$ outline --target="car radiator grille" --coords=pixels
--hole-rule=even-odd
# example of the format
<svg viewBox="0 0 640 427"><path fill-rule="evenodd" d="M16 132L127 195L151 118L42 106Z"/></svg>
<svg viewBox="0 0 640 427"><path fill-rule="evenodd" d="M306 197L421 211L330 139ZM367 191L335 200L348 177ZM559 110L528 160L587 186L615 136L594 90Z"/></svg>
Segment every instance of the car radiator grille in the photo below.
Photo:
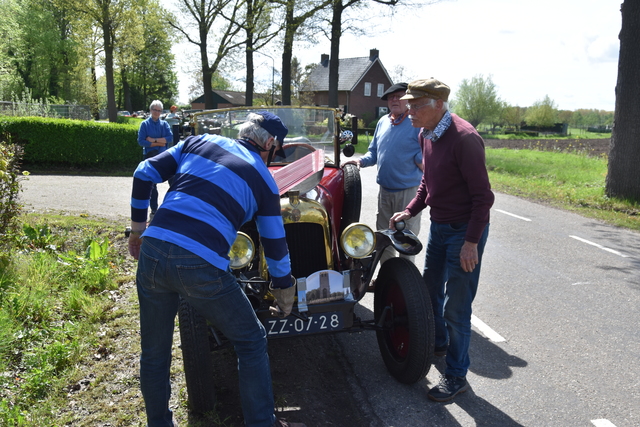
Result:
<svg viewBox="0 0 640 427"><path fill-rule="evenodd" d="M306 277L317 271L327 269L326 252L326 247L322 225L311 223L293 223L285 225L286 238L289 250L292 267L292 274L296 277Z"/></svg>

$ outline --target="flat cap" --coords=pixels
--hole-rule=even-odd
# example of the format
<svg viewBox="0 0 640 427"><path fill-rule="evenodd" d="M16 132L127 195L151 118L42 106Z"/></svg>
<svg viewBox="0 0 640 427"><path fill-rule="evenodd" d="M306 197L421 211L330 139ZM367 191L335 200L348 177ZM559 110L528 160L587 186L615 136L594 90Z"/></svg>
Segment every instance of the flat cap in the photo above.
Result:
<svg viewBox="0 0 640 427"><path fill-rule="evenodd" d="M397 83L388 88L379 99L383 100L387 100L388 95L395 93L400 91L405 92L409 84L405 83Z"/></svg>
<svg viewBox="0 0 640 427"><path fill-rule="evenodd" d="M410 82L405 95L400 99L417 99L425 97L436 99L440 99L446 102L450 93L450 88L445 84L434 78L427 79L421 79Z"/></svg>

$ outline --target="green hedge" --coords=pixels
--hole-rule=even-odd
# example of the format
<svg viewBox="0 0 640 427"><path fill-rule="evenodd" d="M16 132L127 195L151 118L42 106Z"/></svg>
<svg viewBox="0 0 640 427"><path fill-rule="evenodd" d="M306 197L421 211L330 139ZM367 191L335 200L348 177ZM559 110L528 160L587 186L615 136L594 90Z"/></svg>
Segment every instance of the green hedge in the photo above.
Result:
<svg viewBox="0 0 640 427"><path fill-rule="evenodd" d="M0 121L0 130L3 140L24 146L23 165L29 167L68 167L85 169L90 168L134 167L142 158L142 149L137 142L138 123L128 124L91 122L76 120L33 117L11 117L1 116Z"/></svg>

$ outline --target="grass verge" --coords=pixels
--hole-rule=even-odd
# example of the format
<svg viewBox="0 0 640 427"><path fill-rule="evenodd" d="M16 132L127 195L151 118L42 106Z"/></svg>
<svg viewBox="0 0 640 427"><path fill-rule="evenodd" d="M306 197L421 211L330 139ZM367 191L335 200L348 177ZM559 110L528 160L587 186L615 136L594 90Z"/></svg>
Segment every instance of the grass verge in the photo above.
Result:
<svg viewBox="0 0 640 427"><path fill-rule="evenodd" d="M499 149L487 149L486 150L486 162L492 187L496 191L517 196L552 205L556 207L575 212L587 217L598 219L614 225L638 231L640 227L640 205L632 201L612 199L605 195L605 181L607 173L607 159L603 157L592 157L579 153L562 153L550 151Z"/></svg>
<svg viewBox="0 0 640 427"><path fill-rule="evenodd" d="M22 231L11 236L14 248L11 253L0 255L0 371L0 426L58 426L137 425L143 406L137 383L137 352L130 347L137 344L137 313L134 301L122 301L134 292L126 292L133 284L133 268L123 255L123 238L121 226L81 217L68 217L32 214L21 217ZM114 407L121 399L133 403L129 410ZM127 365L134 367L135 377L126 370Z"/></svg>

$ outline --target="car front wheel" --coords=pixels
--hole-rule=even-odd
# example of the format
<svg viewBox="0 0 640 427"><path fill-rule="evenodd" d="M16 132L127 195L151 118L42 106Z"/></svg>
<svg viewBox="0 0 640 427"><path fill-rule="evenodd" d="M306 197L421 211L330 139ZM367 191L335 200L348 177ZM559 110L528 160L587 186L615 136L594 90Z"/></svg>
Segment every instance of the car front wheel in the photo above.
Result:
<svg viewBox="0 0 640 427"><path fill-rule="evenodd" d="M385 364L390 373L400 382L410 384L414 383L425 377L430 368L431 355L434 348L434 320L432 307L426 286L420 273L413 263L403 258L396 257L388 260L382 265L375 283L374 304L374 315L377 324L383 327L376 332L380 351Z"/></svg>

